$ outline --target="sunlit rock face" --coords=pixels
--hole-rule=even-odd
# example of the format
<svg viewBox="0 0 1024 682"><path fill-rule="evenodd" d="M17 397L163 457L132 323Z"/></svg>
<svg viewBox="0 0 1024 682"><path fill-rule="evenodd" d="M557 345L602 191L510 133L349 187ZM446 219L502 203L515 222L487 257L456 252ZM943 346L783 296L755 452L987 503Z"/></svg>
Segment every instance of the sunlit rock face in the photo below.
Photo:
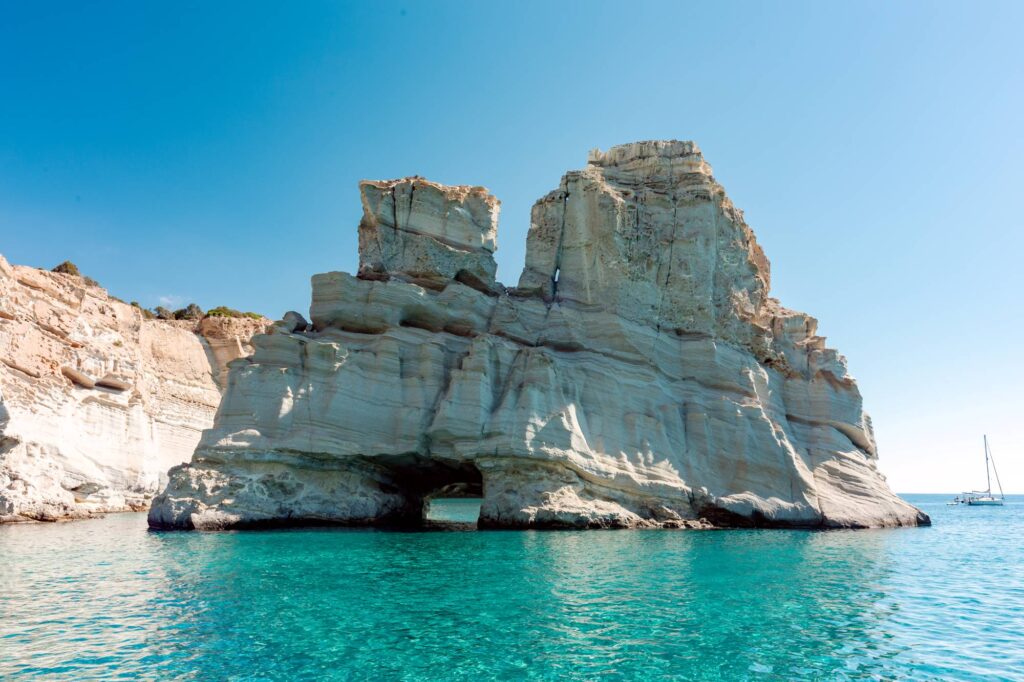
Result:
<svg viewBox="0 0 1024 682"><path fill-rule="evenodd" d="M878 469L874 437L857 388L840 354L826 347L813 318L784 308L769 296L769 264L751 232L692 142L638 142L591 154L587 168L572 172L533 208L525 268L517 288L507 290L493 280L498 202L481 188L445 187L418 179L363 183L359 274L335 272L313 276L312 329L282 323L254 339L255 354L231 363L227 392L212 429L205 433L191 463L172 470L166 491L154 500L149 519L154 527L210 529L310 522L415 523L425 502L440 489L460 484L482 490L481 527L660 527L745 526L856 527L918 525L929 519L891 493Z"/></svg>
<svg viewBox="0 0 1024 682"><path fill-rule="evenodd" d="M146 509L152 496L165 484L167 468L190 459L203 429L210 427L221 396L217 381L227 362L251 352L250 337L269 323L265 320L212 318L199 322L146 320L139 309L110 297L103 289L87 284L82 278L11 265L0 256L0 522L78 518L102 512Z"/></svg>

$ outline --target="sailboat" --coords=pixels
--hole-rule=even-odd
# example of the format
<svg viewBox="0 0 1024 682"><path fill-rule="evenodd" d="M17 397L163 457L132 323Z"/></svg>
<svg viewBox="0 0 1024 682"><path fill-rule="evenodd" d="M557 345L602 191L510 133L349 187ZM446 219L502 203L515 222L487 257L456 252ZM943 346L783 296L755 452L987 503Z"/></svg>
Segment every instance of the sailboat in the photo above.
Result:
<svg viewBox="0 0 1024 682"><path fill-rule="evenodd" d="M986 434L984 437L984 446L986 462L986 475L988 487L985 491L978 491L964 492L958 502L972 506L1003 506L1005 497L988 443ZM999 497L993 495L991 487L991 474L994 473L999 491Z"/></svg>

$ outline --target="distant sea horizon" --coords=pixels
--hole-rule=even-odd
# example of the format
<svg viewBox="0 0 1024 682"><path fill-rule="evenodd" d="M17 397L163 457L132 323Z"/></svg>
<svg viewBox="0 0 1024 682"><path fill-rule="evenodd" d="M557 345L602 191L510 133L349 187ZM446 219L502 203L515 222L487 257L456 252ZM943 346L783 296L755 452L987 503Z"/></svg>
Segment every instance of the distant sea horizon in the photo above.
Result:
<svg viewBox="0 0 1024 682"><path fill-rule="evenodd" d="M964 493L965 492L980 492L976 490L972 491L968 489L958 491L938 493L918 493L896 492L897 495L904 499L911 497L925 497L948 496L953 497ZM1024 492L1020 493L1014 493L1006 492L1004 494L1007 499L1014 498L1024 498ZM998 490L994 490L993 495L999 495Z"/></svg>

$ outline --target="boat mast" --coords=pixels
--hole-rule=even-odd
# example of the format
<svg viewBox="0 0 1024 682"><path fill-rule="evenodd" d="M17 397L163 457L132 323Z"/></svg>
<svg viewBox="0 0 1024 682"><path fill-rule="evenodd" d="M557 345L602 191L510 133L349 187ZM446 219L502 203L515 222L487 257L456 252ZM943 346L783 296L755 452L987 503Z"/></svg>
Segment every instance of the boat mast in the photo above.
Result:
<svg viewBox="0 0 1024 682"><path fill-rule="evenodd" d="M991 495L991 484L989 466L989 449L987 441L987 435L984 435L984 444L986 464L987 492L990 497Z"/></svg>
<svg viewBox="0 0 1024 682"><path fill-rule="evenodd" d="M992 468L996 478L998 487L1000 492L1001 499L1005 499L1005 495L1001 486L1001 482L999 478L998 473L996 466L994 462L994 457L989 454L989 459L991 460Z"/></svg>

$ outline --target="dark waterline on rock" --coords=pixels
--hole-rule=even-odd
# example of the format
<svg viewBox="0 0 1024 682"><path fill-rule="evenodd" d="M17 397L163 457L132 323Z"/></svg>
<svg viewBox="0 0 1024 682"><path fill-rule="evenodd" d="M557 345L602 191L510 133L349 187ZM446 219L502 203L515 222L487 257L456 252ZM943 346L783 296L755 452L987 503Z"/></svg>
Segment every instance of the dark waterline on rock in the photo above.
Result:
<svg viewBox="0 0 1024 682"><path fill-rule="evenodd" d="M144 515L112 515L104 520L0 527L0 679L450 679L510 678L515 679L795 679L1010 679L1024 677L1024 547L1024 498L1013 498L1005 508L945 507L948 496L907 496L935 519L932 528L858 531L600 532L560 533L524 532L427 533L342 529L302 529L211 534L147 532ZM459 499L451 513L466 515L473 502Z"/></svg>

